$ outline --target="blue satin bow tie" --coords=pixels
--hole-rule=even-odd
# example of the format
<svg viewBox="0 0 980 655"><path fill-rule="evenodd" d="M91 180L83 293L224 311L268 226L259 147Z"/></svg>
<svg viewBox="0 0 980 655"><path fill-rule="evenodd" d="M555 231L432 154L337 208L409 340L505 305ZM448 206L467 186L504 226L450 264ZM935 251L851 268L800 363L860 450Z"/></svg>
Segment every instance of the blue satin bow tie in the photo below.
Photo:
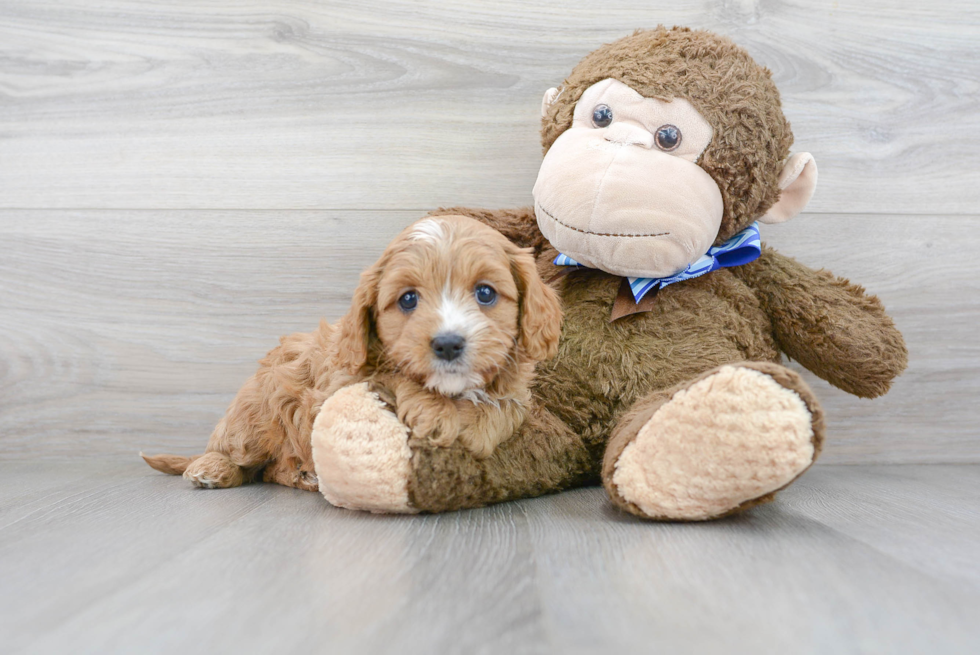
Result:
<svg viewBox="0 0 980 655"><path fill-rule="evenodd" d="M634 299L637 303L652 289L659 286L661 288L677 282L697 277L719 269L743 265L757 259L761 254L761 241L758 223L755 222L719 246L711 247L708 252L681 272L671 276L662 278L628 278ZM585 267L566 255L558 254L553 263L559 266L568 266Z"/></svg>

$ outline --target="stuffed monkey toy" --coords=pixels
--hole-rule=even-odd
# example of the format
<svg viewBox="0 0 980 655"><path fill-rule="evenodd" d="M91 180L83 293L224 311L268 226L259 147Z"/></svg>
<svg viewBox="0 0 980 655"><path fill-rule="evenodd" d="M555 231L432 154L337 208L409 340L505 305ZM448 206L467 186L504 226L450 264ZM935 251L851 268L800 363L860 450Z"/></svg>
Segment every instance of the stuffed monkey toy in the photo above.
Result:
<svg viewBox="0 0 980 655"><path fill-rule="evenodd" d="M816 461L824 436L823 414L815 395L798 375L780 364L782 353L842 390L867 399L883 394L908 363L904 341L878 299L848 281L804 266L761 244L758 225L786 222L802 211L814 192L818 169L809 153L789 154L793 138L769 72L728 39L708 32L659 28L631 35L593 51L575 67L562 86L544 94L542 134L544 158L533 192L534 208L495 211L454 208L433 213L469 215L494 227L518 245L534 250L539 273L561 295L565 316L558 356L539 365L533 392L535 408L519 431L481 460L459 445L444 448L416 440L364 383L345 388L324 403L313 431L313 453L321 491L335 505L379 512L439 512L528 497L601 481L614 505L641 517L660 520L702 520L722 517L771 500Z"/></svg>

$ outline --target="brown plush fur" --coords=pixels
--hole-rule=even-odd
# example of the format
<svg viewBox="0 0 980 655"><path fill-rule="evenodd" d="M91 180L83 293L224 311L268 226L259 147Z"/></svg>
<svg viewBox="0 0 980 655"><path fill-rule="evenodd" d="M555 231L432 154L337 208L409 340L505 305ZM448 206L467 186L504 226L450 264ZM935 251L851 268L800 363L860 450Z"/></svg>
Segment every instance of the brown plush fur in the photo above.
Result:
<svg viewBox="0 0 980 655"><path fill-rule="evenodd" d="M894 379L907 367L907 352L904 341L878 297L866 294L863 288L823 270L815 271L764 246L762 257L749 264L731 269L732 274L752 288L773 325L775 340L780 350L825 380L849 393L865 398L875 398L886 393Z"/></svg>
<svg viewBox="0 0 980 655"><path fill-rule="evenodd" d="M150 466L167 473L181 474L203 487L236 487L262 471L264 480L315 491L317 484L312 468L310 438L313 421L322 402L341 386L365 380L396 408L399 418L412 429L413 441L446 448L456 443L475 458L487 457L522 424L530 400L529 385L537 361L556 354L561 318L557 295L538 278L531 255L513 245L499 233L469 218L457 216L423 220L406 230L362 277L348 314L334 327L322 321L317 332L287 336L261 363L260 369L242 388L212 436L204 455L188 459L169 455L144 458ZM456 329L467 330L465 354L451 364L434 359L429 342L444 328L447 300L462 322ZM472 297L478 284L489 284L498 292L494 304L480 307ZM418 292L418 307L406 312L396 302L408 288ZM466 381L452 396L443 386Z"/></svg>
<svg viewBox="0 0 980 655"><path fill-rule="evenodd" d="M565 311L559 356L540 365L533 385L534 401L550 412L548 431L537 431L538 424L529 420L506 446L481 463L459 449L448 452L413 444L415 477L410 484L413 506L430 511L455 509L531 495L531 480L540 480L540 494L602 480L601 466L614 431L622 435L619 453L641 425L631 419L644 408L660 403L719 366L740 362L769 374L783 386L797 391L811 409L817 454L822 443L823 417L815 396L795 373L779 365L781 350L801 362L822 378L862 398L882 395L907 364L907 353L901 336L875 296L867 296L860 287L822 271L814 271L767 247L753 264L719 271L661 289L651 311L609 322L609 316L621 278L591 269L569 271L552 265L556 252L539 233L532 208L495 211L454 207L433 214L467 214L492 225L517 244L535 251L540 275L559 289ZM549 453L550 460L514 457L524 446ZM741 505L735 512L773 499L775 492ZM625 502L616 496L614 503L625 507ZM437 493L452 486L452 494Z"/></svg>

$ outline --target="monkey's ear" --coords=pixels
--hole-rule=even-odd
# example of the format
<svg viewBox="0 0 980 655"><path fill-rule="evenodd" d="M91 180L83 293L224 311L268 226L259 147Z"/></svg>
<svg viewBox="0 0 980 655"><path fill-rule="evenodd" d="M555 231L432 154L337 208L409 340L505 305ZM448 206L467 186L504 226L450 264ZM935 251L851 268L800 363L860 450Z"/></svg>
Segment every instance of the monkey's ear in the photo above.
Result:
<svg viewBox="0 0 980 655"><path fill-rule="evenodd" d="M560 93L559 89L554 87L548 89L544 94L542 101L541 112L542 117L546 116L548 110Z"/></svg>
<svg viewBox="0 0 980 655"><path fill-rule="evenodd" d="M779 176L779 186L781 193L779 200L758 221L769 224L785 222L799 214L811 199L816 187L818 175L817 167L813 156L809 153L797 153L789 158Z"/></svg>

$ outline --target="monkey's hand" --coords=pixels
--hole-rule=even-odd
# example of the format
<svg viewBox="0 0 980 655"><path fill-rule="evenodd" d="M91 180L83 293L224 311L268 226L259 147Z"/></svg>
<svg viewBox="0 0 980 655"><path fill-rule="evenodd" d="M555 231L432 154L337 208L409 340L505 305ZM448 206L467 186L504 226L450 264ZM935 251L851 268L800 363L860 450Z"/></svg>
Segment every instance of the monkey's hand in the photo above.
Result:
<svg viewBox="0 0 980 655"><path fill-rule="evenodd" d="M860 397L871 398L883 395L897 376L906 368L908 354L904 340L878 298L867 294L863 288L826 271L815 271L765 246L761 257L752 263L729 269L756 291L764 309L771 318L775 338L782 351L831 384Z"/></svg>

